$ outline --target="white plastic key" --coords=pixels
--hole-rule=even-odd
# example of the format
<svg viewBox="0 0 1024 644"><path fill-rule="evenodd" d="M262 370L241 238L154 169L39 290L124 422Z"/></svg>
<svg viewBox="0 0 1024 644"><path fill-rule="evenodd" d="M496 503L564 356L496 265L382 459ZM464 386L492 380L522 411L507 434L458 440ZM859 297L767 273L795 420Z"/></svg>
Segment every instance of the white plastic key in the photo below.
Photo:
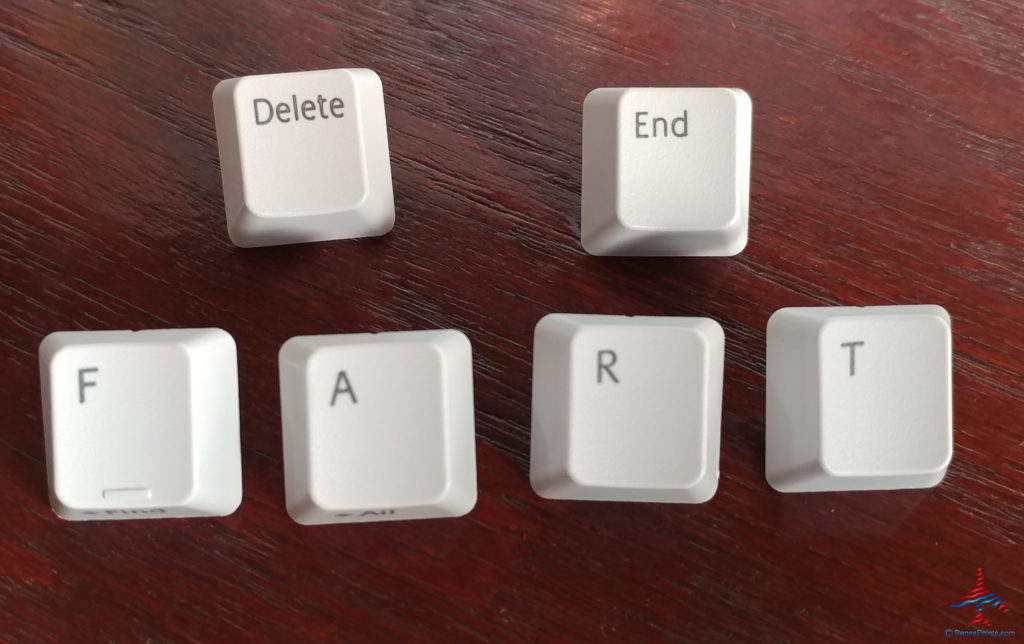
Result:
<svg viewBox="0 0 1024 644"><path fill-rule="evenodd" d="M582 245L592 255L677 256L725 256L738 254L747 244L752 105L748 96L743 90L723 88L600 88L589 93L583 105Z"/></svg>
<svg viewBox="0 0 1024 644"><path fill-rule="evenodd" d="M393 228L394 204L382 86L378 75L369 69L335 69L328 70L251 76L224 80L215 87L213 99L229 235L236 246L251 247L382 235Z"/></svg>
<svg viewBox="0 0 1024 644"><path fill-rule="evenodd" d="M365 334L306 336L292 338L283 345L279 355L287 509L293 519L302 525L461 516L471 511L477 499L471 345L465 335L453 329Z"/></svg>
<svg viewBox="0 0 1024 644"><path fill-rule="evenodd" d="M767 330L766 479L777 491L789 492L922 488L939 484L952 457L951 332L949 314L938 305L784 308L771 315Z"/></svg>
<svg viewBox="0 0 1024 644"><path fill-rule="evenodd" d="M724 350L724 337L721 327L711 319L701 318L550 314L537 323L534 340L533 407L530 478L533 488L542 498L561 499L700 503L709 500L717 490Z"/></svg>
<svg viewBox="0 0 1024 644"><path fill-rule="evenodd" d="M173 329L136 331L84 331L52 333L43 340L39 351L44 424L51 505L60 518L77 520L221 516L233 513L242 497L236 351L232 337L221 329Z"/></svg>

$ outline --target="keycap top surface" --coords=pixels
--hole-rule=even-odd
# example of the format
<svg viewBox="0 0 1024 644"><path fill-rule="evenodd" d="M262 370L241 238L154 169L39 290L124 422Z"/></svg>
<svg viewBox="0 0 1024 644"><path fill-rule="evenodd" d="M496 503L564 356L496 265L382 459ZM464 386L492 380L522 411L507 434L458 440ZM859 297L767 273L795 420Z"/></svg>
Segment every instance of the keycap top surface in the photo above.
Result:
<svg viewBox="0 0 1024 644"><path fill-rule="evenodd" d="M43 340L39 351L51 506L59 516L72 520L213 516L231 514L241 502L241 478L236 353L233 338L221 329L171 329L138 331L81 331L52 333Z"/></svg>
<svg viewBox="0 0 1024 644"><path fill-rule="evenodd" d="M251 76L223 80L215 87L213 98L229 234L237 246L259 246L371 236L387 233L394 224L394 204L382 86L379 76L369 69L335 69Z"/></svg>
<svg viewBox="0 0 1024 644"><path fill-rule="evenodd" d="M536 492L544 497L561 499L683 502L698 503L710 499L717 487L724 335L718 323L704 318L641 317L553 314L542 319L535 329L533 407L531 446L531 482Z"/></svg>
<svg viewBox="0 0 1024 644"><path fill-rule="evenodd" d="M583 108L583 158L581 239L585 250L594 255L722 256L738 254L747 242L752 105L747 94L741 90L726 88L598 88L586 97Z"/></svg>
<svg viewBox="0 0 1024 644"><path fill-rule="evenodd" d="M470 341L462 333L450 330L295 337L282 345L280 363L287 502L290 515L299 523L310 524L459 516L471 511L476 499L476 482Z"/></svg>
<svg viewBox="0 0 1024 644"><path fill-rule="evenodd" d="M936 305L789 308L777 311L769 321L767 335L766 478L779 491L824 491L929 487L941 482L952 456L951 328L948 313Z"/></svg>

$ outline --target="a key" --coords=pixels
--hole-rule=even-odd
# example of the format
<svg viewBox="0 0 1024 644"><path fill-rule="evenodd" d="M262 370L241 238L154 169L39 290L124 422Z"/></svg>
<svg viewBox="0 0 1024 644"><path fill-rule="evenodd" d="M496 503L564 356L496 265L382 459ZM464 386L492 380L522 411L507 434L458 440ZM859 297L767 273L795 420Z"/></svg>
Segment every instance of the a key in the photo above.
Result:
<svg viewBox="0 0 1024 644"><path fill-rule="evenodd" d="M594 90L584 99L581 244L592 255L714 256L736 255L747 243L752 108L748 95L740 89L714 88L603 88Z"/></svg>
<svg viewBox="0 0 1024 644"><path fill-rule="evenodd" d="M60 517L71 520L220 516L232 513L240 504L242 493L240 454L236 348L232 337L221 329L173 329L169 330L56 332L43 339L39 352L51 506Z"/></svg>
<svg viewBox="0 0 1024 644"><path fill-rule="evenodd" d="M246 247L295 243L383 235L394 226L394 204L382 86L378 75L369 69L336 69L328 70L252 76L224 80L215 87L213 99L229 235L236 245Z"/></svg>
<svg viewBox="0 0 1024 644"><path fill-rule="evenodd" d="M724 335L720 326L710 318L650 317L552 314L543 318L535 328L534 342L533 401L530 478L534 490L541 496L553 499L644 501L699 503L709 500L717 490L724 351Z"/></svg>
<svg viewBox="0 0 1024 644"><path fill-rule="evenodd" d="M768 320L766 379L766 477L778 491L789 492L921 488L939 484L952 457L951 333L949 314L938 305L782 308Z"/></svg>
<svg viewBox="0 0 1024 644"><path fill-rule="evenodd" d="M477 499L471 345L465 335L452 329L366 334L303 336L292 338L283 345L279 355L287 509L294 520L303 524L358 522L460 516L470 512Z"/></svg>

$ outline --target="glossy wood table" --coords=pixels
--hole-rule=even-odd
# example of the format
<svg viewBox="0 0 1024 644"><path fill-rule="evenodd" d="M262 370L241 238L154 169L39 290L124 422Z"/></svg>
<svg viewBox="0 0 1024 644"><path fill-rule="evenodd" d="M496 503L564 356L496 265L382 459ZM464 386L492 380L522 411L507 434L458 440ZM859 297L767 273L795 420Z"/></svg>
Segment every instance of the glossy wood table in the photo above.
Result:
<svg viewBox="0 0 1024 644"><path fill-rule="evenodd" d="M1024 6L1011 0L703 3L638 2L378 3L144 1L59 3L10 0L0 5L0 356L0 638L12 641L549 641L937 641L948 628L965 629L973 611L949 607L972 589L978 567L1010 611L990 616L996 627L1024 634L1024 379L1024 78ZM226 328L239 343L244 501L236 514L220 519L75 523L58 520L48 508L37 362L37 343L54 330L198 327ZM467 518L308 528L285 514L276 356L281 343L296 334L438 328L464 329L475 349L479 503ZM711 316L724 326L727 339L720 487L712 501L699 506L542 501L531 491L528 478L532 326L548 312ZM783 495L764 482L765 323L772 312L784 306L932 303L947 307L954 321L955 457L944 483L931 490ZM220 79L253 73L368 66L383 78L398 217L394 232L381 238L242 250L226 236L210 91ZM746 88L754 100L751 242L735 259L590 258L579 247L581 101L598 86L721 86Z"/></svg>

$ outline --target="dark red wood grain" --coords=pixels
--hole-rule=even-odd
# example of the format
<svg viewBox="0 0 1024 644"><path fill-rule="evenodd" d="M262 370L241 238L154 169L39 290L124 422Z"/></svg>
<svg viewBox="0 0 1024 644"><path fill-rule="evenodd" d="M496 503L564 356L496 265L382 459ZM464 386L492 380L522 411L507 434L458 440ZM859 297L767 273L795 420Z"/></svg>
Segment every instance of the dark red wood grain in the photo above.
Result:
<svg viewBox="0 0 1024 644"><path fill-rule="evenodd" d="M1011 609L996 624L1024 636L1024 150L1024 8L1017 0L699 3L639 2L375 3L146 1L59 3L8 0L0 5L0 357L0 638L12 641L462 640L551 641L934 641L972 615L949 607L973 586L977 566ZM36 345L54 330L163 328L216 325L230 331L239 345L244 495L239 512L224 519L81 524L58 520L47 506ZM292 523L284 509L276 355L281 342L296 334L437 328L462 328L474 343L480 498L468 518L308 528ZM711 316L723 324L727 339L720 488L710 503L697 506L542 501L527 483L532 328L542 315L555 311ZM946 480L933 490L797 495L776 494L764 480L764 328L770 313L783 306L936 303L954 318L955 457ZM216 81L244 74L355 66L372 67L384 82L398 219L394 232L380 239L241 250L226 235L211 102ZM706 86L744 87L755 103L750 244L736 259L621 259L588 257L579 246L581 99L595 86Z"/></svg>

